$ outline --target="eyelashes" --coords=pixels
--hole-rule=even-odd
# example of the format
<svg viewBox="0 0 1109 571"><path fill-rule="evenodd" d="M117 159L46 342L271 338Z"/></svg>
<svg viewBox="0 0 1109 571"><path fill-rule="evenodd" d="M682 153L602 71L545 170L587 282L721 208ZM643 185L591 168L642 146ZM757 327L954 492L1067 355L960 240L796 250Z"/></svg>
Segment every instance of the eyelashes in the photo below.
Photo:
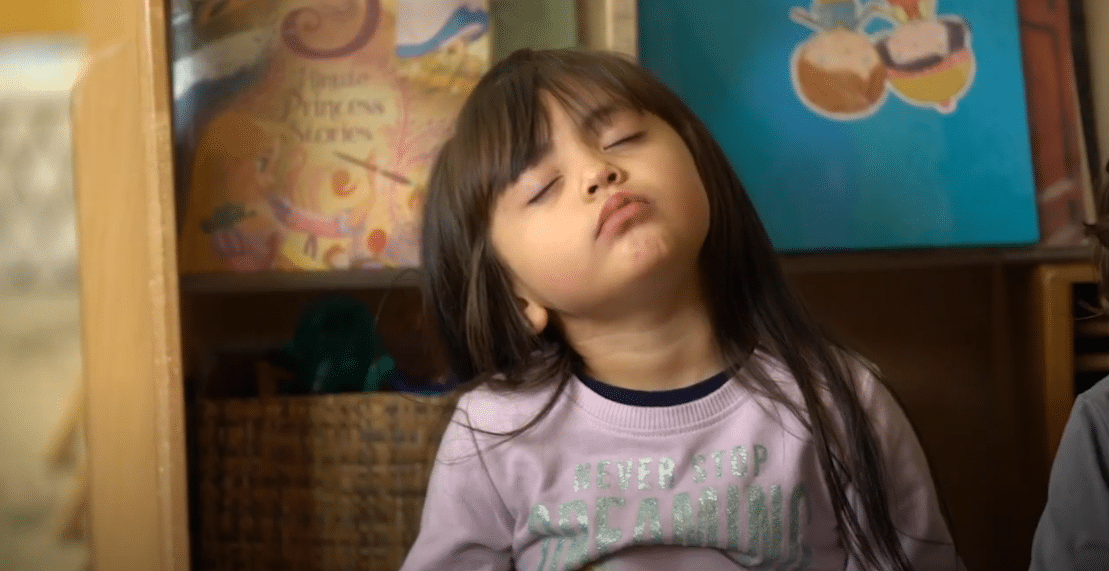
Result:
<svg viewBox="0 0 1109 571"><path fill-rule="evenodd" d="M546 185L536 194L530 199L529 199L527 204L532 204L538 201L544 197L547 193L562 177L558 176Z"/></svg>
<svg viewBox="0 0 1109 571"><path fill-rule="evenodd" d="M616 147L641 140L646 135L646 131L638 131L603 147L602 150L608 151ZM541 200L555 185L562 177L560 175L555 177L530 198L526 204L533 204Z"/></svg>
<svg viewBox="0 0 1109 571"><path fill-rule="evenodd" d="M645 131L640 131L628 136L618 140L611 144L603 148L607 150L620 145L640 140L645 135Z"/></svg>

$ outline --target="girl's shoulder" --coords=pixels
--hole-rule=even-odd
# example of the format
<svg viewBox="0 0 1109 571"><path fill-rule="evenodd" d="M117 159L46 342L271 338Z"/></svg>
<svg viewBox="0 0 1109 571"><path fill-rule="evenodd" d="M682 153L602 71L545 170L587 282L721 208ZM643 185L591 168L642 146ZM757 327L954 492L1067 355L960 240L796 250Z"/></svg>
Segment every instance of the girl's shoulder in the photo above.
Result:
<svg viewBox="0 0 1109 571"><path fill-rule="evenodd" d="M911 439L915 447L916 434L911 422L893 390L886 383L879 368L875 364L855 355L851 362L855 388L858 399L868 416L881 446L891 454L896 450L904 448Z"/></svg>
<svg viewBox="0 0 1109 571"><path fill-rule="evenodd" d="M446 463L468 462L503 449L500 445L514 439L512 435L524 427L541 412L546 404L554 395L555 387L551 386L520 390L500 390L484 384L466 391L459 396L452 416L441 439L438 459Z"/></svg>
<svg viewBox="0 0 1109 571"><path fill-rule="evenodd" d="M881 372L875 364L854 353L846 353L841 356L847 365L852 385L859 402L867 412L873 415L885 414L891 407L898 407L892 394L881 379ZM752 355L748 370L769 378L776 382L786 396L798 405L803 406L803 398L795 376L787 364L781 358L758 349ZM833 406L830 393L824 390L824 399L828 406Z"/></svg>
<svg viewBox="0 0 1109 571"><path fill-rule="evenodd" d="M467 392L459 400L456 412L456 418L481 431L494 432L506 432L516 430L524 426L539 414L555 395L559 382L554 381L530 388L519 388L503 389L484 384Z"/></svg>

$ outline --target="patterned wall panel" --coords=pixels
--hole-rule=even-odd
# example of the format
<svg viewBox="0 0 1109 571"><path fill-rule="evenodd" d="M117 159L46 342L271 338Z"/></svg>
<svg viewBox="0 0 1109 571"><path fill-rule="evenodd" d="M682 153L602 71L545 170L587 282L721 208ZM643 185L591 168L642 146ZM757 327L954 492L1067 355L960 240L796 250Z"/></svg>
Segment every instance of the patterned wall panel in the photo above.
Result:
<svg viewBox="0 0 1109 571"><path fill-rule="evenodd" d="M69 92L79 64L80 50L73 41L26 41L0 43L0 295L71 291L77 288L77 249L75 232Z"/></svg>

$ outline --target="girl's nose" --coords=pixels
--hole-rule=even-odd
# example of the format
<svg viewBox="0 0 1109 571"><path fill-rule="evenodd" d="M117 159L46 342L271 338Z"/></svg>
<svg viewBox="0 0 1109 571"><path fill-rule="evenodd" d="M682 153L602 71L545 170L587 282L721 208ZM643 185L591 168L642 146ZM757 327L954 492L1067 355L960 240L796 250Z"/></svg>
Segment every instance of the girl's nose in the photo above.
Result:
<svg viewBox="0 0 1109 571"><path fill-rule="evenodd" d="M622 182L624 178L622 171L614 165L606 163L598 172L589 178L585 186L586 192L589 197L595 196L602 188L606 188L612 185L617 184Z"/></svg>

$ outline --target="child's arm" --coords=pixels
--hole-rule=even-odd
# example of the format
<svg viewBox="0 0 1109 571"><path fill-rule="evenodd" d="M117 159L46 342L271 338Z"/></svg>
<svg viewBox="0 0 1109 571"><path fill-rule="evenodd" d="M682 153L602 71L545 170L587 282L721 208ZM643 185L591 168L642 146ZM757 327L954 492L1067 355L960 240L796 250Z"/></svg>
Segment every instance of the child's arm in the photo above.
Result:
<svg viewBox="0 0 1109 571"><path fill-rule="evenodd" d="M511 551L514 522L492 483L481 456L477 453L476 441L460 405L443 437L429 481L419 534L400 571L444 571L448 570L487 571L509 571L512 567Z"/></svg>
<svg viewBox="0 0 1109 571"><path fill-rule="evenodd" d="M873 420L875 432L889 477L887 492L892 518L912 569L916 571L965 571L965 567L958 555L940 507L939 501L924 452L908 419L889 391L876 379L867 373L860 384L860 398ZM857 562L849 562L847 570L854 571L863 569Z"/></svg>
<svg viewBox="0 0 1109 571"><path fill-rule="evenodd" d="M1109 451L1109 380L1103 380L1077 398L1066 426L1051 472L1047 504L1042 514L1033 540L1030 570L1035 571L1061 571L1085 569L1109 569Z"/></svg>

